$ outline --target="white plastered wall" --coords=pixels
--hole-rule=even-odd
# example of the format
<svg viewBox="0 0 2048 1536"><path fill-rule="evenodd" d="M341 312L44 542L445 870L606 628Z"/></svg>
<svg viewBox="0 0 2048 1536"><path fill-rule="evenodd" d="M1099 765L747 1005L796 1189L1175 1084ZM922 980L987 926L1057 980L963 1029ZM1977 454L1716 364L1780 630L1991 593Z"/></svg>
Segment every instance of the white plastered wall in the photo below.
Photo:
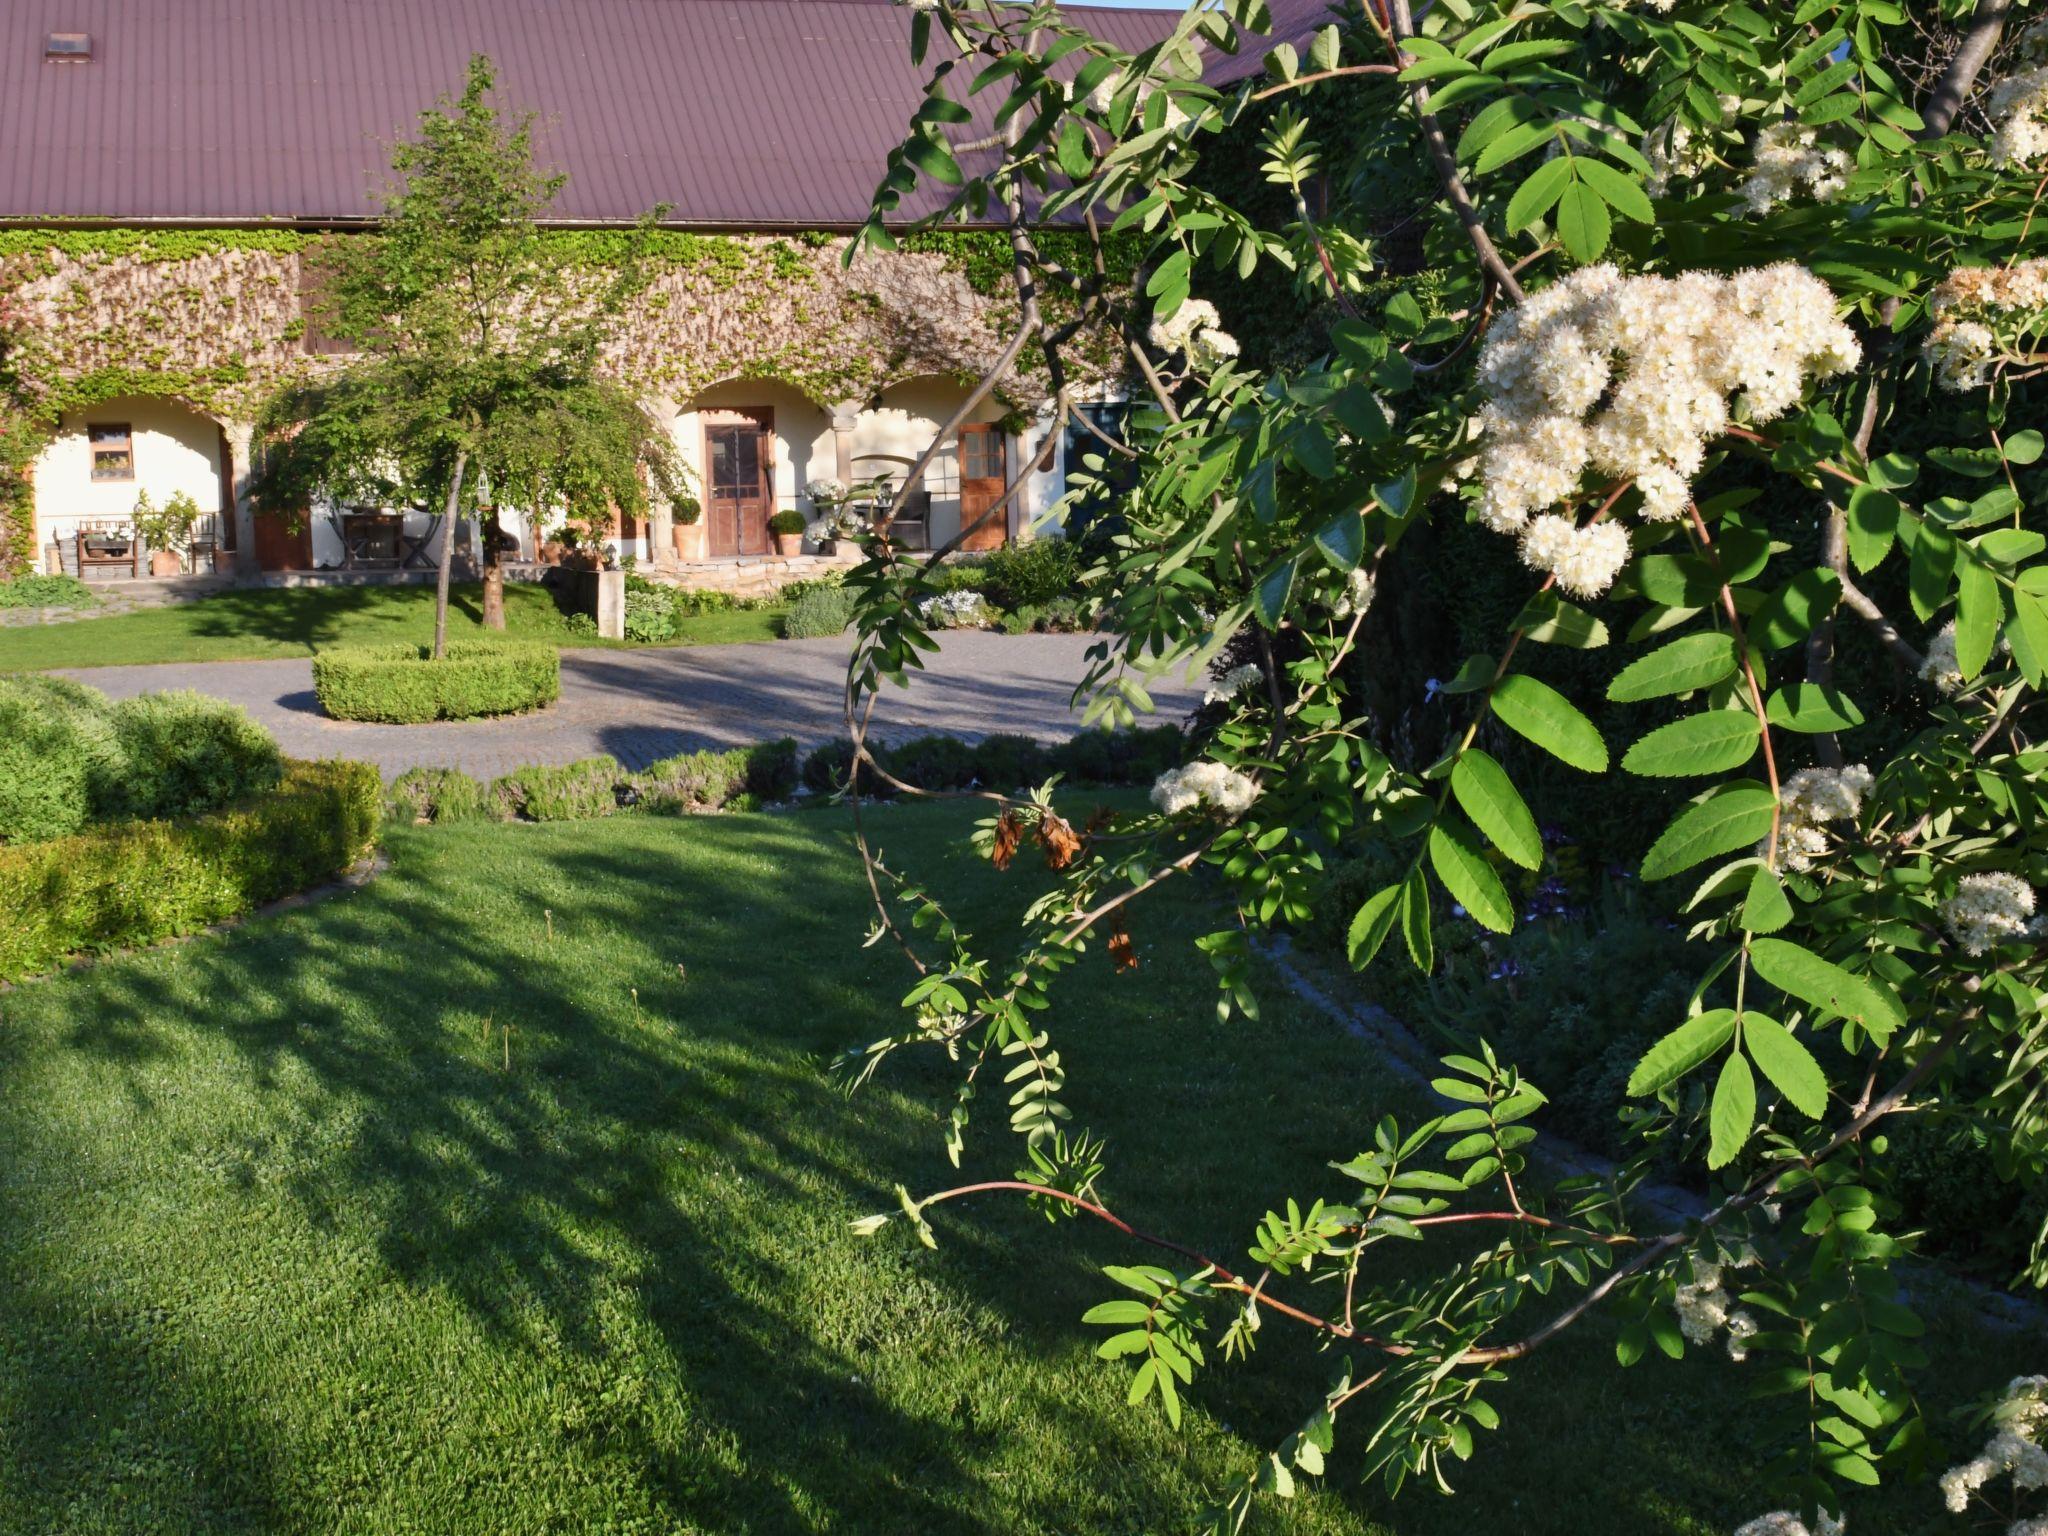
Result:
<svg viewBox="0 0 2048 1536"><path fill-rule="evenodd" d="M35 462L33 476L38 548L73 534L81 521L121 520L131 517L139 494L145 490L158 508L179 491L188 493L204 515L221 511L219 426L213 419L170 400L138 397L112 399L84 411L64 413L55 436ZM122 423L131 429L134 479L97 481L92 478L88 427Z"/></svg>

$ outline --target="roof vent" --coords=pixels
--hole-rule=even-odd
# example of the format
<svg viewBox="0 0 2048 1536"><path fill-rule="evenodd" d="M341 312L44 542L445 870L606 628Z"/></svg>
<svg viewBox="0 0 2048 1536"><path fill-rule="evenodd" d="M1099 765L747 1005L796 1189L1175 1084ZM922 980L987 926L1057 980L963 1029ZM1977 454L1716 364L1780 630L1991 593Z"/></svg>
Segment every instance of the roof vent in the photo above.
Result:
<svg viewBox="0 0 2048 1536"><path fill-rule="evenodd" d="M53 32L46 35L44 51L44 57L47 62L76 63L91 62L93 55L91 35L83 32Z"/></svg>

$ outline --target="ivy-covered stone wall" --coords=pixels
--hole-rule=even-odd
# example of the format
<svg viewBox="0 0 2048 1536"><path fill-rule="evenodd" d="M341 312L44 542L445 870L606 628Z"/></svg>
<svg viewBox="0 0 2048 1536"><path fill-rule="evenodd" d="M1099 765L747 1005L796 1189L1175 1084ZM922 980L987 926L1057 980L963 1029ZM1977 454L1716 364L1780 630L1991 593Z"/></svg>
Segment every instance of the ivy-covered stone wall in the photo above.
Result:
<svg viewBox="0 0 2048 1536"><path fill-rule="evenodd" d="M653 280L637 302L607 361L615 374L647 397L684 401L711 384L739 376L780 379L822 404L866 397L900 379L933 374L979 377L1006 343L1016 308L1007 291L1008 248L995 233L943 234L846 266L844 236L703 235L670 230L658 237ZM328 361L307 347L301 273L319 240L375 238L278 230L56 230L0 229L0 306L11 305L21 320L13 365L20 395L43 420L119 395L170 395L224 420L252 420L262 397L285 381ZM617 258L626 237L615 231L556 232L597 266ZM1034 404L1046 391L1028 356L999 392L1014 405Z"/></svg>

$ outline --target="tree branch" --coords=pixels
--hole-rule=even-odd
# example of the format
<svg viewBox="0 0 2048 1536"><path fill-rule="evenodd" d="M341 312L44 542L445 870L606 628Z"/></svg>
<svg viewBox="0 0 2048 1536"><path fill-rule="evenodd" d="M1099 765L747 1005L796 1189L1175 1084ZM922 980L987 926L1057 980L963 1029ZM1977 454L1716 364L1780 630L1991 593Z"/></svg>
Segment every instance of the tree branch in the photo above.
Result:
<svg viewBox="0 0 2048 1536"><path fill-rule="evenodd" d="M1450 203L1484 267L1514 302L1521 303L1526 295L1513 269L1508 265L1486 231L1482 219L1457 170L1456 160L1439 120L1429 108L1429 89L1419 80L1411 85L1411 94L1425 145ZM1415 36L1409 0L1391 0L1389 8L1393 39L1397 45ZM1403 49L1398 54L1404 67L1409 58Z"/></svg>
<svg viewBox="0 0 2048 1536"><path fill-rule="evenodd" d="M1981 0L1950 63L1929 94L1921 110L1924 126L1917 136L1925 141L1944 137L1998 43L2011 9L2011 0Z"/></svg>

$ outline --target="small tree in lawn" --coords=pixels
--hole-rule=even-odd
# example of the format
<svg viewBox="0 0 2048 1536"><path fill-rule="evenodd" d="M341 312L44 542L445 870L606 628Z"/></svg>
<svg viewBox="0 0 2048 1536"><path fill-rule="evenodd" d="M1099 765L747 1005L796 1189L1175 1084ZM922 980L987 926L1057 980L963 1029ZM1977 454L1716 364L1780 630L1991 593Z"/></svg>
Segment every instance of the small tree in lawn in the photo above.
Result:
<svg viewBox="0 0 2048 1536"><path fill-rule="evenodd" d="M648 479L672 484L675 469L665 433L621 388L597 379L600 352L642 282L640 259L653 215L613 262L596 267L538 224L565 182L533 164L531 113L508 121L488 101L495 80L491 63L473 57L462 96L421 114L419 136L397 147L381 236L332 243L323 325L360 355L337 371L288 387L269 402L259 423L265 451L256 497L266 511L297 512L317 496L443 506L437 577L435 656L444 652L454 527L466 507L474 506L480 470L503 488L574 488L579 497L634 512L645 505ZM504 628L503 589L493 508L486 512L484 623Z"/></svg>

